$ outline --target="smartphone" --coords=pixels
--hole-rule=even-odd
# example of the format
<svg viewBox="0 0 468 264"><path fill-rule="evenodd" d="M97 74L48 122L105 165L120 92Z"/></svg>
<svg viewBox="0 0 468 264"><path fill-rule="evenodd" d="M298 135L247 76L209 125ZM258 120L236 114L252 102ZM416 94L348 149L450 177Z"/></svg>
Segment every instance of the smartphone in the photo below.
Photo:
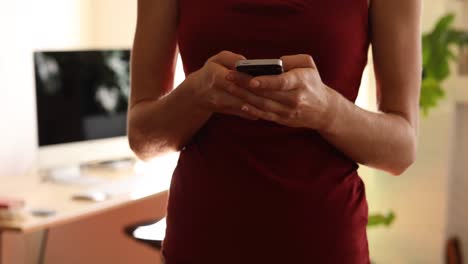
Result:
<svg viewBox="0 0 468 264"><path fill-rule="evenodd" d="M248 74L252 76L269 75L277 75L283 73L283 64L281 59L257 59L253 60L240 60L236 62L236 70L240 72Z"/></svg>

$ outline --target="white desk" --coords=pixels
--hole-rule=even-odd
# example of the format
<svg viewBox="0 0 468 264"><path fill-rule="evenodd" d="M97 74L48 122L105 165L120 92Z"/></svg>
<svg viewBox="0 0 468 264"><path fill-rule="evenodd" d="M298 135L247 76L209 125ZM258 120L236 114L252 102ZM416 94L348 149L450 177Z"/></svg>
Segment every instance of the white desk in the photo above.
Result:
<svg viewBox="0 0 468 264"><path fill-rule="evenodd" d="M2 233L11 232L20 232L31 236L31 245L24 254L32 255L27 259L34 258L39 264L42 258L44 242L47 237L47 230L50 228L72 222L111 210L159 195L166 198L168 182L167 174L172 172L173 166L169 165L169 169L162 170L164 175L156 175L138 176L138 183L128 187L128 192L117 195L107 200L100 202L78 201L70 199L73 194L84 190L90 190L89 186L80 186L66 185L49 182L43 182L37 173L32 173L23 177L5 178L1 179L0 190L0 195L5 196L23 198L26 203L25 214L22 220L5 221L5 220L0 221L0 264L2 264L2 241ZM111 182L126 180L131 179L133 173L128 171L110 172L101 171L100 175ZM56 211L56 214L48 217L36 217L29 213L33 209L46 209Z"/></svg>

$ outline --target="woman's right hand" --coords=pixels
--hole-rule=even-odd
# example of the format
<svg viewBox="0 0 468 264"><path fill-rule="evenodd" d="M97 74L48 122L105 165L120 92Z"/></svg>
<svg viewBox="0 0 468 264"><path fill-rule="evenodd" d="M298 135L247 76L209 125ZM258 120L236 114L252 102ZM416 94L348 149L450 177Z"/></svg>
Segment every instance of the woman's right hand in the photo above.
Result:
<svg viewBox="0 0 468 264"><path fill-rule="evenodd" d="M232 82L228 80L228 74L233 70L235 70L235 63L239 60L245 59L244 56L227 51L223 51L207 60L207 61L202 68L188 76L187 80L191 81L193 85L189 85L193 90L194 98L200 107L214 113L214 112L238 116L250 120L257 120L258 118L248 112L242 110L242 108L246 102L232 95L227 91L234 89L252 96L257 96L246 89L238 87Z"/></svg>

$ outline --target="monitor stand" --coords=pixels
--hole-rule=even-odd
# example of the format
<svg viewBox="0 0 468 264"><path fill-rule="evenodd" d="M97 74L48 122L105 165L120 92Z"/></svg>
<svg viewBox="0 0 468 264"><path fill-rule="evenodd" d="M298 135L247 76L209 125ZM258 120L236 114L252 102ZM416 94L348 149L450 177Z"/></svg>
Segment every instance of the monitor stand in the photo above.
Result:
<svg viewBox="0 0 468 264"><path fill-rule="evenodd" d="M83 185L93 185L105 183L110 179L131 174L133 174L134 166L137 161L133 158L127 157L129 158L123 158L103 160L88 162L84 162L76 166L56 167L40 171L41 180L60 184Z"/></svg>
<svg viewBox="0 0 468 264"><path fill-rule="evenodd" d="M85 162L80 164L80 169L104 169L115 170L130 169L134 167L136 161L135 158L129 157L124 157L126 158L121 158L104 160Z"/></svg>

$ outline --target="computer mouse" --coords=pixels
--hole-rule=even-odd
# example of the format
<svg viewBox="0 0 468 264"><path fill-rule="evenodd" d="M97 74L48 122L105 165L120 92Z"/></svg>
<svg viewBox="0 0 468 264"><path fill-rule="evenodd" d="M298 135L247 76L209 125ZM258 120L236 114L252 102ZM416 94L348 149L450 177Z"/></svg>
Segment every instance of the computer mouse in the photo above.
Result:
<svg viewBox="0 0 468 264"><path fill-rule="evenodd" d="M107 200L109 197L109 195L103 192L95 191L91 191L93 192L82 192L71 195L73 200L86 201L91 201L98 202Z"/></svg>

